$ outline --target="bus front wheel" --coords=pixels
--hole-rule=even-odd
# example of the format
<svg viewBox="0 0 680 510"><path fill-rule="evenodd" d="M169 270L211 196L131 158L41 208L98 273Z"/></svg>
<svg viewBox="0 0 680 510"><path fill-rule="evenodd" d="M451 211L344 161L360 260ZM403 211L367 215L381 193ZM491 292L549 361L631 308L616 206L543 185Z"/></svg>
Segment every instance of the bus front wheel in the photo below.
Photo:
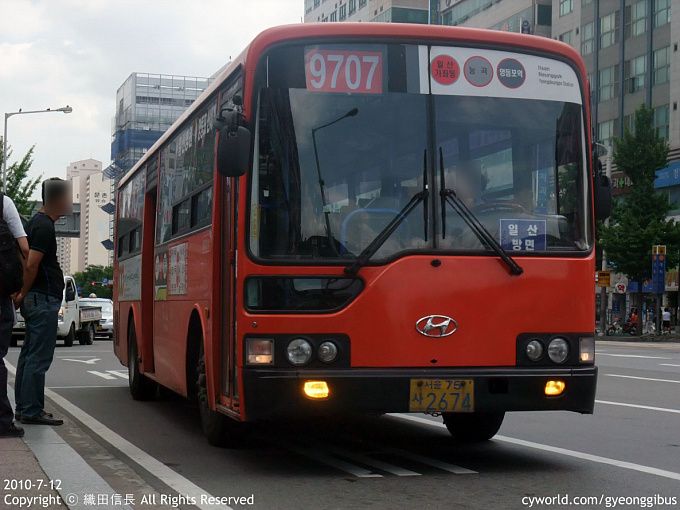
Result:
<svg viewBox="0 0 680 510"><path fill-rule="evenodd" d="M196 370L197 379L195 387L202 428L204 434L211 445L219 447L235 447L242 443L246 432L245 425L210 409L208 398L205 357L202 338L200 338L201 345Z"/></svg>
<svg viewBox="0 0 680 510"><path fill-rule="evenodd" d="M470 443L486 441L490 439L497 434L502 424L505 413L501 412L498 413L443 413L443 420L446 427L455 440L462 443Z"/></svg>
<svg viewBox="0 0 680 510"><path fill-rule="evenodd" d="M157 388L155 382L144 376L139 369L139 361L138 348L136 340L136 333L134 325L131 324L128 335L128 376L130 393L134 400L149 400L155 397Z"/></svg>

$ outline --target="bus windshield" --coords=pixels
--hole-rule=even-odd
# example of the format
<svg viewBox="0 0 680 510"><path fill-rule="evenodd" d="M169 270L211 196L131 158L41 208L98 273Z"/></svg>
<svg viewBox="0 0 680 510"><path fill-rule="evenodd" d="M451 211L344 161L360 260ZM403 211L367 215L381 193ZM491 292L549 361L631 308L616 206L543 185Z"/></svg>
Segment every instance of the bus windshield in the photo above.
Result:
<svg viewBox="0 0 680 510"><path fill-rule="evenodd" d="M266 60L268 81L260 88L255 131L255 167L252 172L249 244L252 255L264 259L353 261L418 193L426 189L430 196L417 204L370 260L385 261L406 252L493 253L450 206L441 207L440 189L452 189L502 247L513 254L578 252L590 249L590 240L582 110L580 102L561 100L540 92L536 98L520 93L449 93L423 82L423 67L428 68L428 46L390 44L386 45L300 46L274 50Z"/></svg>

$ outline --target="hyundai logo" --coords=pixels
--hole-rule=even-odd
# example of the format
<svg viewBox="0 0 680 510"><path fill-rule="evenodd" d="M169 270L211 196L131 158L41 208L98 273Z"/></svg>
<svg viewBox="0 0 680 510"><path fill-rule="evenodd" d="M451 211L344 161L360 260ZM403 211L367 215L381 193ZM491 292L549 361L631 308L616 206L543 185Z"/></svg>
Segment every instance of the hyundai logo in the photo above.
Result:
<svg viewBox="0 0 680 510"><path fill-rule="evenodd" d="M449 336L456 332L458 328L458 324L454 318L442 315L429 315L424 317L423 317L416 322L416 330L422 335L433 338L440 338Z"/></svg>

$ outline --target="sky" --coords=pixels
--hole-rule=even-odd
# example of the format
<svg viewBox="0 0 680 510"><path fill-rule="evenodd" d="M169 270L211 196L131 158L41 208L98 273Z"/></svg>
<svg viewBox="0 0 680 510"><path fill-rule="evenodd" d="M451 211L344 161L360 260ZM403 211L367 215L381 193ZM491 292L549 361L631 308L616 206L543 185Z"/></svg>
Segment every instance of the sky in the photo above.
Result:
<svg viewBox="0 0 680 510"><path fill-rule="evenodd" d="M7 137L14 154L9 163L36 145L32 175L65 177L68 163L90 157L102 161L105 168L110 162L111 125L115 112L115 92L132 71L209 77L232 57L236 57L252 38L267 27L300 22L304 12L304 0L0 0L0 112L53 109L68 105L74 109L72 114L54 113L14 116L9 119Z"/></svg>

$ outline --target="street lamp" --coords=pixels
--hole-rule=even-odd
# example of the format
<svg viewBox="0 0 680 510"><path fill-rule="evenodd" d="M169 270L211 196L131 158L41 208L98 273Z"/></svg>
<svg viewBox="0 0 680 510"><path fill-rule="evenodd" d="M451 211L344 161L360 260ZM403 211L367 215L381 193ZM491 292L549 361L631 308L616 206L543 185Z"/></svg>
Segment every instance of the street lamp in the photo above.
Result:
<svg viewBox="0 0 680 510"><path fill-rule="evenodd" d="M607 295L607 288L603 286L600 289L600 335L606 335L606 320L608 300ZM597 142L593 142L593 145L606 150L605 175L611 182L612 166L612 148L610 144L605 145ZM606 271L607 269L606 251L603 248L602 253L602 271ZM609 221L607 218L604 222L605 226L609 224Z"/></svg>
<svg viewBox="0 0 680 510"><path fill-rule="evenodd" d="M40 110L24 111L21 109L15 112L6 112L4 115L4 125L3 148L2 180L2 188L3 192L6 191L6 185L7 173L6 169L7 165L7 150L8 146L7 137L7 129L8 119L12 116L16 115L40 113L59 112L66 114L70 114L73 110L71 106L67 105L57 109L46 108L48 109Z"/></svg>

